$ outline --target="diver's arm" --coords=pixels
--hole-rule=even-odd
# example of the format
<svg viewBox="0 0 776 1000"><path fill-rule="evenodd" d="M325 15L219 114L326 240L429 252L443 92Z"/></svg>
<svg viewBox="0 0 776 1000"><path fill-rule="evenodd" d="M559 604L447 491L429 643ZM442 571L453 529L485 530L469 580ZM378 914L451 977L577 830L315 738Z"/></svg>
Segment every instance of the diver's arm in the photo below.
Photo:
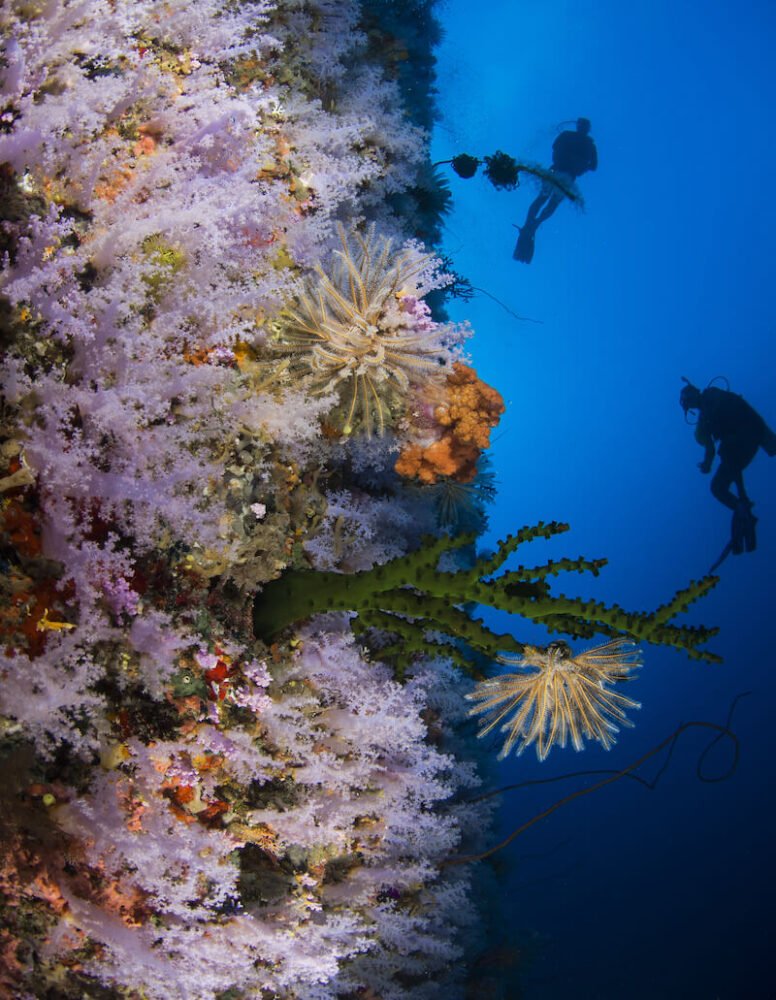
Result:
<svg viewBox="0 0 776 1000"><path fill-rule="evenodd" d="M590 147L589 166L589 171L596 171L598 163L597 148L591 139Z"/></svg>
<svg viewBox="0 0 776 1000"><path fill-rule="evenodd" d="M707 475L711 470L712 464L716 453L712 437L701 415L695 431L695 438L705 449L704 460L698 465L701 472Z"/></svg>

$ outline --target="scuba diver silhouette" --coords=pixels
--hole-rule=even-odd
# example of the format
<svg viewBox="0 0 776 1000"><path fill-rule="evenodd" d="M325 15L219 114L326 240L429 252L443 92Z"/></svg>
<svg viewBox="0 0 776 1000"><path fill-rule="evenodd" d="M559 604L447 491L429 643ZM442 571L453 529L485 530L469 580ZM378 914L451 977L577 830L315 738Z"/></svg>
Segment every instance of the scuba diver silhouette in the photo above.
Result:
<svg viewBox="0 0 776 1000"><path fill-rule="evenodd" d="M591 124L589 119L581 117L576 120L576 131L567 130L560 133L554 141L552 149L553 159L549 172L557 177L557 185L549 180L544 182L539 194L529 207L525 222L520 229L520 234L513 255L513 259L530 264L534 253L534 239L537 228L553 214L565 196L563 188L572 185L576 178L587 172L596 170L598 163L597 148L590 134Z"/></svg>
<svg viewBox="0 0 776 1000"><path fill-rule="evenodd" d="M737 554L754 551L756 547L755 527L758 519L752 513L753 504L747 495L743 480L743 473L761 447L770 456L776 455L776 436L763 419L740 395L709 384L703 391L683 377L685 384L680 393L680 401L686 420L690 411L696 411L698 415L694 437L705 449L703 461L698 464L702 474L710 473L715 455L719 455L720 463L711 481L711 492L716 499L733 512L730 540L709 572L714 571L730 553ZM737 495L730 490L732 485L736 487Z"/></svg>

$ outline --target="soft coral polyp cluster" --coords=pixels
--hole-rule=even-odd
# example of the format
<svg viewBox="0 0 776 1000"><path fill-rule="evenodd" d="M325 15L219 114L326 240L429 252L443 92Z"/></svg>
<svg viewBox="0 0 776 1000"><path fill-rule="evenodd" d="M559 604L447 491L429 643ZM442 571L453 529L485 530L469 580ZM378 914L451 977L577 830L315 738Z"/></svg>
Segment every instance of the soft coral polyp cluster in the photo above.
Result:
<svg viewBox="0 0 776 1000"><path fill-rule="evenodd" d="M436 483L440 477L448 477L462 483L471 482L476 476L478 459L482 451L489 446L491 429L497 424L505 408L503 400L498 391L481 380L474 369L460 362L455 362L447 380L444 400L434 408L434 422L443 432L428 444L414 442L404 447L395 466L396 473L406 478L416 478L427 484Z"/></svg>

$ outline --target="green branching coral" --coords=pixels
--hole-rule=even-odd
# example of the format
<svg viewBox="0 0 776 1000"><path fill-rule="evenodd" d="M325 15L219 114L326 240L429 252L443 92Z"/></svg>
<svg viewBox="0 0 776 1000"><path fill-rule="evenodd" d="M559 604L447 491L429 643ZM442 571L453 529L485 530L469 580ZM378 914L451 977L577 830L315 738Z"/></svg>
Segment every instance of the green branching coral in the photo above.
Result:
<svg viewBox="0 0 776 1000"><path fill-rule="evenodd" d="M684 650L691 658L718 661L718 656L699 648L719 630L709 627L670 624L672 620L714 587L719 578L709 575L681 590L653 612L628 612L615 605L550 593L549 579L563 572L590 572L596 576L607 560L563 559L495 574L519 545L541 537L548 539L569 529L567 523L542 523L524 527L498 544L497 553L478 559L472 567L449 572L437 569L442 554L474 544L475 534L426 540L419 550L363 572L347 575L330 572L290 571L266 586L254 602L254 628L258 637L270 638L291 624L317 613L348 610L358 612L351 625L358 634L374 627L396 635L396 643L381 650L380 657L392 661L400 672L419 654L448 656L462 668L472 673L472 665L460 643L493 660L502 652L522 653L526 647L510 634L495 634L480 620L473 620L462 606L471 602L513 614L544 624L548 630L587 638L599 633L612 637L624 636Z"/></svg>

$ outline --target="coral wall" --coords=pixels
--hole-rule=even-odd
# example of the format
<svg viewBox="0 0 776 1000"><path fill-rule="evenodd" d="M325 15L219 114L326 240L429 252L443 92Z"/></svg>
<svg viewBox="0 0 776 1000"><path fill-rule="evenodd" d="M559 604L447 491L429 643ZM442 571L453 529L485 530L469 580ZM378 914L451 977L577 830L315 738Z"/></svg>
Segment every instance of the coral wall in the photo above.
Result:
<svg viewBox="0 0 776 1000"><path fill-rule="evenodd" d="M434 228L420 195L432 193L424 133L407 114L406 46L353 0L175 0L6 2L2 6L0 177L3 204L0 332L3 348L0 664L1 988L11 996L221 998L452 997L463 990L463 944L475 935L468 874L439 864L483 828L485 816L461 800L479 780L457 736L465 686L446 663L419 662L404 683L349 631L348 615L319 616L269 648L251 634L250 607L256 593L289 566L354 571L401 554L439 526L433 495L392 469L400 450L433 443L444 378L413 359L417 345L433 341L434 363L451 372L465 333L432 320L422 296L446 283L439 265L413 237ZM288 336L290 316L344 260L337 224L350 240L373 223L382 277L401 256L401 284L359 291L358 262L343 273L353 295L339 318L349 356L323 381L315 378L328 348L327 312L304 345ZM351 388L382 400L379 435L346 409ZM399 338L404 360L390 365Z"/></svg>

